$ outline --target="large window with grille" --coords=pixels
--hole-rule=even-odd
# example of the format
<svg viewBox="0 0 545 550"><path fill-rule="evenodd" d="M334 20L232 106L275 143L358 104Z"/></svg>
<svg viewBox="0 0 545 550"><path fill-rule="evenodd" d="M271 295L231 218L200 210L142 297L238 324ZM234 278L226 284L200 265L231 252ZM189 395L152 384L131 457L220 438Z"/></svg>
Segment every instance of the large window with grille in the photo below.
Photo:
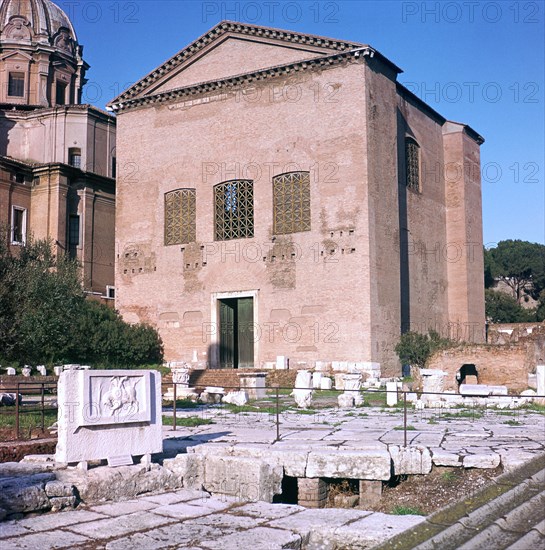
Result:
<svg viewBox="0 0 545 550"><path fill-rule="evenodd" d="M253 181L249 180L233 180L219 184L214 187L215 219L215 240L227 240L254 237L254 211L253 188Z"/></svg>
<svg viewBox="0 0 545 550"><path fill-rule="evenodd" d="M173 245L194 242L196 239L196 193L195 189L179 189L165 194L165 216L164 239L165 245Z"/></svg>
<svg viewBox="0 0 545 550"><path fill-rule="evenodd" d="M411 138L406 138L405 142L406 172L406 187L414 191L419 192L420 190L420 161L419 156L420 154L419 147L416 141Z"/></svg>
<svg viewBox="0 0 545 550"><path fill-rule="evenodd" d="M286 234L311 230L310 193L310 177L309 172L290 172L273 177L273 202L274 234Z"/></svg>

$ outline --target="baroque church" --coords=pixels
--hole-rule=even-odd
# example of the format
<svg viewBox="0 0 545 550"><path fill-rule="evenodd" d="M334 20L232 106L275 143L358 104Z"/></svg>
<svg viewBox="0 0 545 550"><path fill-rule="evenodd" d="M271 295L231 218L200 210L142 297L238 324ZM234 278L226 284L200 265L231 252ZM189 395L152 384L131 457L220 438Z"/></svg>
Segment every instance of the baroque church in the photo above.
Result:
<svg viewBox="0 0 545 550"><path fill-rule="evenodd" d="M401 69L370 45L227 21L220 23L110 102L108 108L117 115L117 149L120 166L117 184L116 237L116 306L127 321L156 325L164 341L166 360L184 361L201 368L271 367L277 363L290 368L324 366L361 370L381 368L383 376L396 376L402 370L394 350L402 331L435 329L443 335L474 342L484 341L484 308L480 158L481 136L467 124L447 120L397 81ZM81 82L82 63L70 73L74 94ZM74 59L63 52L57 53L66 65ZM10 70L5 68L2 77L7 90ZM48 101L55 101L54 88L47 88ZM52 85L60 79L49 74L44 80ZM58 27L51 30L50 40L60 37Z"/></svg>
<svg viewBox="0 0 545 550"><path fill-rule="evenodd" d="M57 253L65 253L81 263L84 288L91 295L113 299L114 291L114 231L115 209L115 117L99 109L81 103L86 71L90 68L83 58L83 48L69 19L59 7L49 0L1 0L0 7L0 226L8 228L7 241L14 251L30 238L51 238Z"/></svg>

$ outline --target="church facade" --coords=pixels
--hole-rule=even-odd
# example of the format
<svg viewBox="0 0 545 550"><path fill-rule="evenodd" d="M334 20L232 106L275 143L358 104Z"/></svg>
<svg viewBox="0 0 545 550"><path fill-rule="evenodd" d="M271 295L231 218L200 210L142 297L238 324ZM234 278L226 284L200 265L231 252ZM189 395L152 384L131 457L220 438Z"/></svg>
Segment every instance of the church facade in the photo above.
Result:
<svg viewBox="0 0 545 550"><path fill-rule="evenodd" d="M82 264L84 289L93 295L113 297L114 281L115 157L115 118L108 113L81 103L85 74L89 67L82 58L83 51L70 20L58 6L49 0L2 0L0 7L0 225L7 228L8 244L15 250L30 238L51 238L57 253L67 253Z"/></svg>
<svg viewBox="0 0 545 550"><path fill-rule="evenodd" d="M368 45L231 22L222 22L111 102L108 107L117 114L117 150L120 161L116 219L116 305L126 320L148 322L158 328L165 344L166 359L215 368L272 366L279 355L289 358L290 369L337 362L363 367L380 365L384 376L399 375L401 367L393 349L403 331L434 329L463 340L480 341L484 338L484 306L479 148L483 140L470 126L445 119L396 81L401 69Z"/></svg>

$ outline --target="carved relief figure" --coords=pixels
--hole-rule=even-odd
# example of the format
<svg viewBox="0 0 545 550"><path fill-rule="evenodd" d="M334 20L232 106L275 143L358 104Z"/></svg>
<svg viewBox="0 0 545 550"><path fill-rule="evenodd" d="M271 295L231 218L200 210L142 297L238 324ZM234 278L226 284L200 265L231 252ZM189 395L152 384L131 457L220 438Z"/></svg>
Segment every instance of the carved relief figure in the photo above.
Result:
<svg viewBox="0 0 545 550"><path fill-rule="evenodd" d="M110 415L118 414L123 408L127 408L132 412L138 412L139 408L139 404L136 395L136 386L139 380L134 381L132 384L128 381L128 377L113 377L110 382L110 387L104 396L102 403L109 411Z"/></svg>

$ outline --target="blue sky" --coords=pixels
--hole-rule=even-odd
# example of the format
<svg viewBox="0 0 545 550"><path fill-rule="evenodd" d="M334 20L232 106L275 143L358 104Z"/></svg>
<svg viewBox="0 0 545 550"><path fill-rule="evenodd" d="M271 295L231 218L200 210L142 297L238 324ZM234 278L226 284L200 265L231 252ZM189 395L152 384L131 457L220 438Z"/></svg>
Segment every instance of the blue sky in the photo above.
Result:
<svg viewBox="0 0 545 550"><path fill-rule="evenodd" d="M101 107L126 87L139 79L224 18L370 44L404 70L398 79L446 118L469 124L487 140L481 148L484 240L487 246L509 238L545 243L545 112L544 108L545 70L545 5L543 1L361 1L295 1L285 0L220 2L172 0L96 0L55 0L71 18L81 44L85 46L84 57L91 67L83 100Z"/></svg>

